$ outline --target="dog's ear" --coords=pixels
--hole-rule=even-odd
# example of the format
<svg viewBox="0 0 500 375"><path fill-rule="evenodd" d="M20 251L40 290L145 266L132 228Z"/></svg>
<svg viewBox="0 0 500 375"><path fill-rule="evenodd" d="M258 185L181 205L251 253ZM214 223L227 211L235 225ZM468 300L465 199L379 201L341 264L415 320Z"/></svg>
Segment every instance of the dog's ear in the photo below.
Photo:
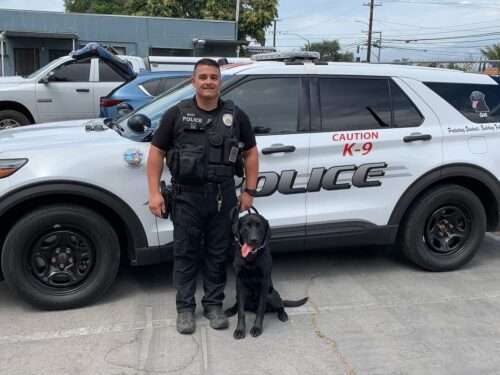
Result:
<svg viewBox="0 0 500 375"><path fill-rule="evenodd" d="M263 217L261 216L263 222L265 227L265 242L268 242L270 240L271 236L271 228L268 221Z"/></svg>

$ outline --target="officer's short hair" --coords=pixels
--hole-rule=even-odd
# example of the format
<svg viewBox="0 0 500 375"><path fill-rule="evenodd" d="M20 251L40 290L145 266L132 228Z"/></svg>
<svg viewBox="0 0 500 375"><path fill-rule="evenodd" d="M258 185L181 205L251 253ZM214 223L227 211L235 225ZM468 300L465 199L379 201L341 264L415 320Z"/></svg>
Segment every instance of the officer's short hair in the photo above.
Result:
<svg viewBox="0 0 500 375"><path fill-rule="evenodd" d="M220 66L215 60L208 58L203 58L199 60L198 60L195 65L193 71L193 73L194 75L198 66L203 65L211 66L217 68L220 72Z"/></svg>

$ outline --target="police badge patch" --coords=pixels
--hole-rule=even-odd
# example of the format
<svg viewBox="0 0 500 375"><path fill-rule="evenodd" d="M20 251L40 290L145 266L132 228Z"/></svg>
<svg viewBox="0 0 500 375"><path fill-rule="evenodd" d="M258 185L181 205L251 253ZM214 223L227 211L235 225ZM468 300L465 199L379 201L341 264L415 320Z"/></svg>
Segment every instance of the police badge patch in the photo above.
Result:
<svg viewBox="0 0 500 375"><path fill-rule="evenodd" d="M228 113L227 113L223 115L222 120L225 125L229 127L232 126L233 122L233 115Z"/></svg>

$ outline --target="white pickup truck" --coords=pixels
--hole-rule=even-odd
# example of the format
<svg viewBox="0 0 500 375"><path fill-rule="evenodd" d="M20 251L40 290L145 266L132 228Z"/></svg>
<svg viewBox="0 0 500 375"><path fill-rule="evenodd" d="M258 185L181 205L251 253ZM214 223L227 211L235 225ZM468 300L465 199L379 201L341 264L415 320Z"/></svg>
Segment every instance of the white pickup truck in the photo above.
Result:
<svg viewBox="0 0 500 375"><path fill-rule="evenodd" d="M92 43L68 56L64 56L55 60L26 77L17 76L0 78L0 130L7 128L36 123L76 119L95 118L99 116L99 99L126 80L133 79L137 72L145 69L143 58L132 56L115 56L96 44Z"/></svg>

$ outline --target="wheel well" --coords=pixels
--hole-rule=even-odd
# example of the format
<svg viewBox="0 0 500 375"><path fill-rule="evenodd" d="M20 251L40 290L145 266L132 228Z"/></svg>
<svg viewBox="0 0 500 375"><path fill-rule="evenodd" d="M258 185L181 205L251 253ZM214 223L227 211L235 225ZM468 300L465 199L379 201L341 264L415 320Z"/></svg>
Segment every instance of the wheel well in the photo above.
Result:
<svg viewBox="0 0 500 375"><path fill-rule="evenodd" d="M487 221L487 231L495 231L498 225L498 217L499 209L497 200L491 190L483 183L471 177L463 176L454 176L452 177L444 178L429 185L414 198L412 202L407 208L403 216L402 221L405 219L414 201L425 194L431 189L441 185L449 184L453 184L461 186L473 192L480 200L486 213Z"/></svg>
<svg viewBox="0 0 500 375"><path fill-rule="evenodd" d="M0 110L15 110L24 114L29 120L31 124L34 124L35 122L34 118L28 108L21 104L17 102L11 101L1 101L0 104Z"/></svg>
<svg viewBox="0 0 500 375"><path fill-rule="evenodd" d="M40 196L28 199L6 211L0 219L0 256L5 239L11 228L25 215L29 212L40 207L54 204L65 205L79 205L93 210L107 220L113 228L118 236L121 252L121 260L130 259L133 249L134 244L132 236L125 224L119 215L105 205L99 202L89 198L76 195L61 195L56 194L47 196Z"/></svg>

